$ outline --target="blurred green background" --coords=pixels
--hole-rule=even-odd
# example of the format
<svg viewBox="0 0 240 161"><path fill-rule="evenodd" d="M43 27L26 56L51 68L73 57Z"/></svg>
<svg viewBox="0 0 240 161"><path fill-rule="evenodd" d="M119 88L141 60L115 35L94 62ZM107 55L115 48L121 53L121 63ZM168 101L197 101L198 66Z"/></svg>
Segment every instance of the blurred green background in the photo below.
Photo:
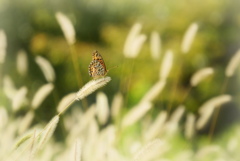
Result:
<svg viewBox="0 0 240 161"><path fill-rule="evenodd" d="M214 96L221 94L221 88L224 82L224 71L229 60L240 47L240 17L240 0L211 0L207 1L185 0L181 1L167 0L140 0L136 1L122 0L74 0L68 1L46 0L0 0L0 28L6 32L7 38L7 52L6 61L3 66L2 75L9 74L13 80L16 86L26 85L29 89L28 96L32 97L40 85L45 84L46 80L34 60L37 55L41 55L50 61L54 68L56 73L55 89L52 95L46 99L38 110L38 118L34 121L49 120L56 112L55 106L63 96L80 88L76 80L76 76L71 57L71 50L64 37L61 29L55 17L55 13L60 11L69 17L75 28L77 41L74 46L77 56L78 68L80 72L83 85L91 79L88 74L88 68L93 50L98 50L104 58L107 67L119 66L108 73L112 80L107 86L101 89L106 93L111 104L114 93L121 92L124 96L124 111L128 110L138 102L157 80L160 66L163 55L168 48L174 51L174 61L172 70L163 93L154 102L155 107L151 112L153 118L160 110L166 110L171 103L172 108L179 106L182 94L186 92L189 86L189 81L192 74L199 69L210 66L217 70L214 76L208 79L192 90L185 103L187 110L197 114L198 107L205 101ZM224 131L239 121L240 111L239 79L239 73L229 80L225 93L234 96L234 101L223 106L229 106L221 111L217 130ZM132 25L137 22L141 23L143 27L141 32L147 35L147 39L142 48L137 58L133 59L125 58L123 54L123 46ZM188 54L182 55L180 49L181 42L184 34L189 25L194 22L199 25L199 29ZM161 37L162 46L160 60L153 60L150 53L149 44L149 36L152 31L158 31ZM22 49L27 52L29 63L29 70L26 77L20 77L16 70L16 53ZM86 98L86 103L90 105L95 102L95 93ZM7 108L11 107L9 100L1 94L1 101ZM21 115L27 108L20 110L16 115ZM208 127L201 132L208 133Z"/></svg>

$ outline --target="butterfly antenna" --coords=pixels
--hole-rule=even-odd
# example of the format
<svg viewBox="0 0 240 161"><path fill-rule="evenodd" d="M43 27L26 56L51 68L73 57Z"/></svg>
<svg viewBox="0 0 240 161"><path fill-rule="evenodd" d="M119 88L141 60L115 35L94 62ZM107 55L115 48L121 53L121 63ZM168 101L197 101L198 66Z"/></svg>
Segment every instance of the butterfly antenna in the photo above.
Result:
<svg viewBox="0 0 240 161"><path fill-rule="evenodd" d="M106 71L108 71L114 68L117 68L119 66L114 66L110 68Z"/></svg>

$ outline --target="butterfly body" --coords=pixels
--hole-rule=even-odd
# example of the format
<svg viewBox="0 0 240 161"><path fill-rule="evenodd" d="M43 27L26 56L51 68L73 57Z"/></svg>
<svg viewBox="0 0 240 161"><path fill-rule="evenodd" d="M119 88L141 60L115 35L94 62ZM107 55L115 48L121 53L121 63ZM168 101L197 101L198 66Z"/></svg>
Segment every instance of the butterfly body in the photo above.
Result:
<svg viewBox="0 0 240 161"><path fill-rule="evenodd" d="M98 51L94 51L92 55L92 60L90 64L89 65L88 70L89 68L89 73L90 77L94 77L92 78L96 79L100 77L104 77L107 74L108 70L106 70L106 66L102 57Z"/></svg>

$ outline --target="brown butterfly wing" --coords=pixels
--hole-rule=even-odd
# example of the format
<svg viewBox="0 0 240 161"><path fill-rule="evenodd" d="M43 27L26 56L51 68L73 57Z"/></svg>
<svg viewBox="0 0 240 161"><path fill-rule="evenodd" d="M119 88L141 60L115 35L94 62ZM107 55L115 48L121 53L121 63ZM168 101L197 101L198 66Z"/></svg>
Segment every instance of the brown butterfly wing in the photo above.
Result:
<svg viewBox="0 0 240 161"><path fill-rule="evenodd" d="M105 71L106 72L107 72L105 63L101 55L98 51L95 51L92 55L92 60L96 60L97 61L101 64Z"/></svg>

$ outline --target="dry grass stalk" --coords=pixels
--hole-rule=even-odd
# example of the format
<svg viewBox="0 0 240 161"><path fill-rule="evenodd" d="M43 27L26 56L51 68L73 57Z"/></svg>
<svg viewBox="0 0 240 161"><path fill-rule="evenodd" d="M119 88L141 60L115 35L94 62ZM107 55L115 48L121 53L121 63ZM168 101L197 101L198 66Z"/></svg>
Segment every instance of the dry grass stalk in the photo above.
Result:
<svg viewBox="0 0 240 161"><path fill-rule="evenodd" d="M151 109L152 105L150 102L143 102L139 104L132 108L124 117L122 121L122 127L126 127L131 125L138 121Z"/></svg>
<svg viewBox="0 0 240 161"><path fill-rule="evenodd" d="M53 68L50 62L46 59L40 56L37 56L35 59L36 62L40 68L43 73L45 77L48 82L54 82L55 80L55 73Z"/></svg>
<svg viewBox="0 0 240 161"><path fill-rule="evenodd" d="M109 117L110 112L109 109L108 101L107 97L104 93L100 92L97 95L96 113L98 120L101 125L104 125L107 121Z"/></svg>
<svg viewBox="0 0 240 161"><path fill-rule="evenodd" d="M115 119L118 117L121 111L121 109L123 105L123 97L121 93L120 92L116 94L113 99L111 107L111 116Z"/></svg>
<svg viewBox="0 0 240 161"><path fill-rule="evenodd" d="M153 123L151 125L147 131L146 131L144 136L145 140L149 141L150 140L156 137L162 132L164 125L165 121L167 120L167 116L168 116L166 111L162 111L157 117Z"/></svg>
<svg viewBox="0 0 240 161"><path fill-rule="evenodd" d="M58 113L62 113L66 106L68 106L70 102L72 102L74 99L75 101L76 93L71 93L67 95L62 98L59 103L57 107L57 111Z"/></svg>
<svg viewBox="0 0 240 161"><path fill-rule="evenodd" d="M52 118L52 119L46 126L42 132L40 136L40 138L39 142L37 146L37 150L40 150L47 142L52 136L54 131L55 131L56 128L59 120L59 116L57 114L56 116Z"/></svg>
<svg viewBox="0 0 240 161"><path fill-rule="evenodd" d="M25 76L27 72L28 68L28 60L26 52L22 50L20 50L17 54L17 62L16 66L17 64L17 69L18 73L22 76Z"/></svg>
<svg viewBox="0 0 240 161"><path fill-rule="evenodd" d="M231 59L229 62L225 71L225 75L228 77L234 76L233 75L240 62L240 48L236 53Z"/></svg>
<svg viewBox="0 0 240 161"><path fill-rule="evenodd" d="M66 42L70 45L74 44L76 41L75 34L75 30L72 23L68 17L64 14L60 12L57 12L55 15L56 18L62 30L66 40L68 41Z"/></svg>
<svg viewBox="0 0 240 161"><path fill-rule="evenodd" d="M107 76L107 77L100 78L98 79L94 79L90 81L86 84L77 92L76 96L76 100L80 100L84 98L95 91L99 88L102 87L108 83L111 79L111 78Z"/></svg>
<svg viewBox="0 0 240 161"><path fill-rule="evenodd" d="M194 135L195 131L195 121L196 119L194 114L190 113L189 114L188 112L186 121L185 126L185 137L188 139L192 139Z"/></svg>
<svg viewBox="0 0 240 161"><path fill-rule="evenodd" d="M157 31L153 31L150 36L150 47L152 58L155 60L159 59L160 55L161 47L161 40L159 35Z"/></svg>
<svg viewBox="0 0 240 161"><path fill-rule="evenodd" d="M152 101L160 94L164 87L166 83L164 80L159 80L144 96L141 100L141 102L150 102Z"/></svg>
<svg viewBox="0 0 240 161"><path fill-rule="evenodd" d="M198 85L198 84L209 76L213 74L214 73L214 69L209 67L208 68L204 68L194 73L192 77L191 78L190 82L193 87Z"/></svg>
<svg viewBox="0 0 240 161"><path fill-rule="evenodd" d="M184 35L181 46L181 49L184 54L188 53L192 43L194 39L198 29L198 25L196 23L192 23L187 30Z"/></svg>
<svg viewBox="0 0 240 161"><path fill-rule="evenodd" d="M163 59L163 61L161 65L161 69L159 74L160 80L165 81L166 81L167 78L171 70L173 62L173 52L170 50L168 50L165 55Z"/></svg>
<svg viewBox="0 0 240 161"><path fill-rule="evenodd" d="M5 61L6 52L7 44L7 38L5 33L4 30L1 29L0 32L0 64L3 64Z"/></svg>
<svg viewBox="0 0 240 161"><path fill-rule="evenodd" d="M40 87L34 96L32 101L31 106L33 109L37 109L48 95L50 94L54 87L55 86L51 83L47 83L49 84L46 84Z"/></svg>
<svg viewBox="0 0 240 161"><path fill-rule="evenodd" d="M12 100L12 105L13 111L16 111L20 109L26 100L26 96L27 92L28 92L27 87L23 86L25 87L21 87L16 93Z"/></svg>

